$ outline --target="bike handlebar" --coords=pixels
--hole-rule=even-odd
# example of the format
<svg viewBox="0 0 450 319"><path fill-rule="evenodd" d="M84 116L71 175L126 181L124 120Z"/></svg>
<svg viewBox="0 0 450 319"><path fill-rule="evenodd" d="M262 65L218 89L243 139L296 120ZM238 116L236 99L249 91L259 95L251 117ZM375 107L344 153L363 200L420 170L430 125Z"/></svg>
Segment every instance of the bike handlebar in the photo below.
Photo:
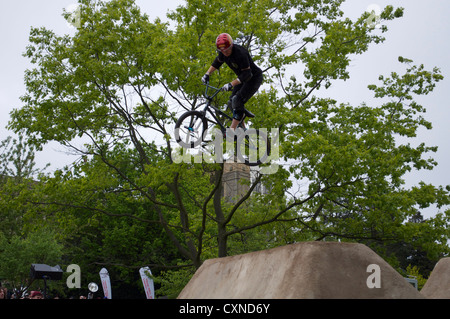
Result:
<svg viewBox="0 0 450 319"><path fill-rule="evenodd" d="M206 86L205 92L204 94L205 98L209 99L213 99L221 90L221 88L217 88L210 85L209 86L209 82L207 82L202 84ZM211 95L208 95L208 89L210 88L216 91Z"/></svg>

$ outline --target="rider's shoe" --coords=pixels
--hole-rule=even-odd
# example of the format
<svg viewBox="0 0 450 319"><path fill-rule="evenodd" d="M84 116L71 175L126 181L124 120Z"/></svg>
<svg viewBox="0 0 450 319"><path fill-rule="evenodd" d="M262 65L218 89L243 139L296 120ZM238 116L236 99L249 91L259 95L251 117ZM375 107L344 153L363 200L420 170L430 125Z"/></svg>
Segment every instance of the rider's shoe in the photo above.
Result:
<svg viewBox="0 0 450 319"><path fill-rule="evenodd" d="M245 112L246 117L252 118L256 117L255 116L253 113L246 109L244 109L244 114Z"/></svg>

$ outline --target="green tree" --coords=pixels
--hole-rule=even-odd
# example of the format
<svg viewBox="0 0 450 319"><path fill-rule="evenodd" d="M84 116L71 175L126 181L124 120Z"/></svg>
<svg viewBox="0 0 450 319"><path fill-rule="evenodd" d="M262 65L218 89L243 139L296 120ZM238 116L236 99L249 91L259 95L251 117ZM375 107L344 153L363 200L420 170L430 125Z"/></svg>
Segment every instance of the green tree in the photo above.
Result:
<svg viewBox="0 0 450 319"><path fill-rule="evenodd" d="M9 136L0 143L0 231L9 239L14 235L22 234L23 218L26 213L23 205L17 200L20 194L23 189L33 187L34 182L33 179L44 172L47 166L43 169L36 168L35 159L36 147L28 144L23 135L19 135L17 139Z"/></svg>
<svg viewBox="0 0 450 319"><path fill-rule="evenodd" d="M0 143L0 181L5 182L7 178L12 178L19 180L26 178L30 178L37 175L38 173L43 172L48 165L43 169L36 168L35 157L36 149L34 145L29 145L22 135L19 135L18 139L9 136Z"/></svg>
<svg viewBox="0 0 450 319"><path fill-rule="evenodd" d="M29 234L25 237L14 235L9 241L0 231L0 279L6 280L7 284L17 292L20 297L30 286L35 281L30 278L30 270L32 264L47 264L54 266L61 262L62 252L62 246L55 240L55 234L50 231L45 229L40 230ZM44 287L44 282L37 283L37 287Z"/></svg>
<svg viewBox="0 0 450 319"><path fill-rule="evenodd" d="M340 6L343 1L313 0L292 0L222 1L190 0L167 15L176 24L173 29L158 19L151 22L132 0L97 1L81 0L81 25L74 36L60 36L44 28L31 30L30 43L25 54L36 66L25 74L27 93L22 98L24 106L11 112L10 128L26 134L37 147L54 140L79 153L89 165L83 166L87 170L65 183L80 182L105 199L92 201L86 196L82 207L95 214L128 217L150 224L158 223L180 256L198 268L204 259L301 240L337 240L410 241L414 235L412 229L421 231L424 225L404 225L406 220L420 209L436 203L440 209L448 203L448 188L423 184L406 189L402 178L411 169L432 169L436 162L422 157L437 148L423 145L398 144L396 137L414 138L420 126L431 128L431 124L421 116L426 109L414 100L418 95L427 95L443 77L437 68L429 71L405 58L398 59L407 66L404 76L394 73L379 78L382 84L368 87L383 104L353 106L314 94L349 76L347 68L352 57L368 50L370 44L383 43L387 25L377 31L368 24L369 13L364 13L355 21L345 18ZM171 155L175 153L172 137L174 120L184 111L197 108L202 101L200 79L214 57L214 38L225 29L248 49L264 70L268 86L247 104L258 116L250 123L254 127L280 128L280 157L288 165L283 165L273 174L259 174L250 182L248 192L232 204L222 200L223 164L174 163ZM449 216L447 212L427 224L437 228L425 241L414 243L436 254L449 251L445 243ZM401 17L403 10L387 6L381 13L380 24ZM224 70L212 79L217 86L232 79L229 71ZM266 195L254 191L262 184L271 190ZM294 182L307 181L290 196ZM118 193L123 205L109 205ZM71 201L60 198L56 204L70 206ZM142 204L137 212L128 210L138 203ZM216 101L220 106L226 99L225 94ZM81 148L75 138L82 138L85 143ZM93 179L96 170L104 175Z"/></svg>
<svg viewBox="0 0 450 319"><path fill-rule="evenodd" d="M37 184L35 180L45 169L37 169L34 162L36 149L33 145L29 145L23 136L19 135L18 139L8 137L0 143L0 248L0 280L9 287L13 289L20 295L34 282L30 277L30 268L32 263L49 263L54 265L61 262L62 252L62 245L57 241L57 237L47 222L41 219L36 224L28 218L34 212L39 211L41 207L34 207L27 202L24 195L34 189Z"/></svg>
<svg viewBox="0 0 450 319"><path fill-rule="evenodd" d="M409 265L408 266L406 270L406 273L409 278L417 280L417 289L420 290L422 289L426 282L426 279L421 275L420 270L417 266L413 266Z"/></svg>

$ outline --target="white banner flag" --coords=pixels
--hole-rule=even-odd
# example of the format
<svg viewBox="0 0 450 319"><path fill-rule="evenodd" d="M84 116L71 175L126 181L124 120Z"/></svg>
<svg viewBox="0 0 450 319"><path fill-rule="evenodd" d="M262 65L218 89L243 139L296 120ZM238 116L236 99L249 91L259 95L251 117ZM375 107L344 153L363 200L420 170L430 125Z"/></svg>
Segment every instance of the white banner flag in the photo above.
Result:
<svg viewBox="0 0 450 319"><path fill-rule="evenodd" d="M139 271L142 280L146 295L147 299L155 299L154 290L154 284L152 279L147 276L147 274L151 275L151 271L150 271L149 267L141 267Z"/></svg>
<svg viewBox="0 0 450 319"><path fill-rule="evenodd" d="M104 268L102 268L99 273L100 275L102 285L105 297L108 299L112 299L111 288L110 279L108 271Z"/></svg>

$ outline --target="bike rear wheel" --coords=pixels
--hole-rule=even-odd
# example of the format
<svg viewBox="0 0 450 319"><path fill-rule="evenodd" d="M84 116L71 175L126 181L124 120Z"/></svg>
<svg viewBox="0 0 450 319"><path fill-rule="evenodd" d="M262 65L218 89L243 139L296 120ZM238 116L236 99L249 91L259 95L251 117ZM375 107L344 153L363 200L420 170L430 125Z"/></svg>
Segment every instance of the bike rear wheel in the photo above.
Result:
<svg viewBox="0 0 450 319"><path fill-rule="evenodd" d="M238 161L242 162L246 165L251 166L258 166L265 163L269 162L269 157L271 153L271 146L267 133L258 129L249 129L242 133L237 136L236 145L236 154Z"/></svg>
<svg viewBox="0 0 450 319"><path fill-rule="evenodd" d="M188 111L180 116L175 125L175 138L177 143L181 146L185 148L194 148L200 145L203 139L203 135L207 128L207 121L204 113L197 111Z"/></svg>

